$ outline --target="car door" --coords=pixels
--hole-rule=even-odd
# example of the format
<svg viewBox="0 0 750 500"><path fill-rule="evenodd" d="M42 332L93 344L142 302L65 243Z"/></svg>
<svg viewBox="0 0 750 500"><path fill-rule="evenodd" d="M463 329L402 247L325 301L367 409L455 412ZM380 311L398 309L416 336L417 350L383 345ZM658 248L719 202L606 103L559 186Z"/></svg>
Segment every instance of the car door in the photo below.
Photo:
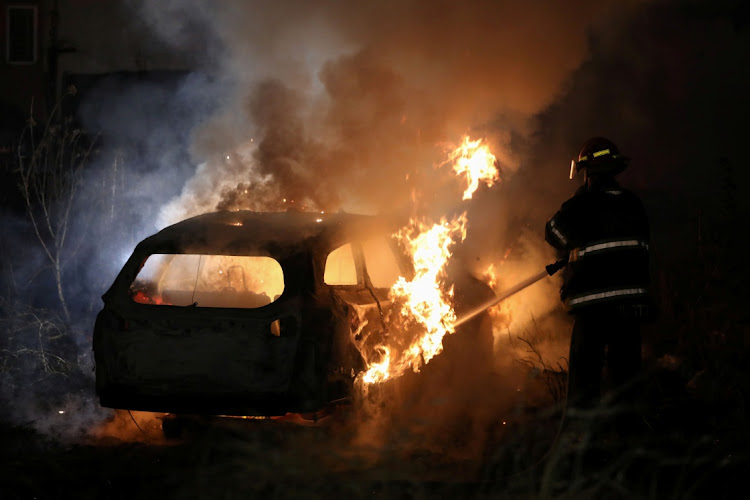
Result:
<svg viewBox="0 0 750 500"><path fill-rule="evenodd" d="M332 359L334 365L333 372L338 371L349 377L361 371L379 355L376 347L381 344L387 333L386 319L391 308L390 290L399 278L409 276L408 262L399 252L395 242L387 235L378 235L347 243L333 250L326 260L324 281L329 287L333 299L334 313L340 320L334 336Z"/></svg>

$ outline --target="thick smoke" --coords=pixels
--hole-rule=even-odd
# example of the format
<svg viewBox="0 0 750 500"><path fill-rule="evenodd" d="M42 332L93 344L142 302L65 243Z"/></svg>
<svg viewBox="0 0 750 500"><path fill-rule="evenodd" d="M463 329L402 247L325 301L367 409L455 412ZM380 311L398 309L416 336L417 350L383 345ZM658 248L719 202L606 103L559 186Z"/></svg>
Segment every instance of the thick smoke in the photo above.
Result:
<svg viewBox="0 0 750 500"><path fill-rule="evenodd" d="M458 142L465 133L483 136L493 146L507 177L520 166L520 159L510 146L511 133L527 133L530 117L553 101L565 80L586 56L585 27L608 11L608 3L584 2L565 4L475 1L458 5L451 2L380 2L366 6L339 2L223 2L208 14L203 3L193 2L196 8L176 10L166 4L143 3L140 11L150 25L169 25L162 33L169 43L179 48L186 27L197 24L193 17L198 14L212 31L206 38L220 40L223 50L206 54L232 88L223 104L194 134L193 153L201 165L195 179L164 210L160 223L166 224L210 207L279 209L292 202L313 209L375 212L410 205L415 192L429 198L444 194L450 171L435 173L433 166L444 160L442 144Z"/></svg>
<svg viewBox="0 0 750 500"><path fill-rule="evenodd" d="M528 230L526 242L518 240L517 208L507 203L504 186L523 165L524 146L531 142L535 115L555 101L571 74L588 56L586 28L625 12L609 3L583 2L564 4L477 1L466 4L414 1L356 5L296 2L273 5L262 2L228 2L218 9L207 24L214 30L210 38L220 39L224 50L210 56L232 88L224 106L194 133L193 152L200 165L196 174L161 212L160 226L213 209L282 210L291 207L311 210L369 212L400 211L441 215L458 210L461 183L449 169L435 169L464 134L484 138L498 158L502 184L491 192L483 192L471 205L469 242L459 252L466 265L480 277L490 264L498 264L506 249L522 246L529 249L517 263L498 283L509 287L514 279L523 279L520 269L534 274L551 259L542 239ZM534 307L520 307L512 321L514 334L523 334L535 315L543 317L558 306L557 294L539 286L533 297ZM145 3L143 15L175 24L194 22ZM167 36L169 43L179 45L180 37Z"/></svg>
<svg viewBox="0 0 750 500"><path fill-rule="evenodd" d="M84 80L72 82L79 86L78 96L67 95L62 106L76 105L78 122L73 125L89 132L93 148L86 166L74 180L78 185L69 215L63 212L65 199L57 199L58 192L47 191L46 209L52 212L54 225L59 220L67 233L64 240L58 240L61 282L70 316L69 322L62 313L53 273L53 263L40 246L35 233L21 213L2 212L3 242L0 247L3 260L0 305L0 370L3 374L0 390L0 400L9 401L0 417L59 438L80 439L109 413L94 402L92 344L91 336L97 311L101 308L101 297L139 241L154 232L155 216L163 203L163 196L178 195L180 185L192 174L188 138L197 116L207 112L209 81L199 73L164 72L152 80L126 73L103 76L92 83ZM38 200L32 199L39 220L43 220ZM71 155L81 154L81 148L68 144ZM47 235L43 225L39 234Z"/></svg>

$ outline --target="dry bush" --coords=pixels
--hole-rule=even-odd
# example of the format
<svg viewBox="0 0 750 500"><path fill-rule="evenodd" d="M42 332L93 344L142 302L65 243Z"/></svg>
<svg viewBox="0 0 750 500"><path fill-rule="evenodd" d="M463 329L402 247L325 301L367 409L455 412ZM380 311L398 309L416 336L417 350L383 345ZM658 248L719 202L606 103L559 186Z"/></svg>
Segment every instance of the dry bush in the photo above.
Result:
<svg viewBox="0 0 750 500"><path fill-rule="evenodd" d="M51 111L49 119L41 131L38 130L33 115L33 104L26 126L22 132L18 149L16 166L21 194L26 206L26 212L35 234L54 275L58 297L64 320L70 325L71 316L64 286L64 266L71 257L69 236L72 224L73 207L96 141L88 137L75 124L72 117L60 117L60 108L65 97L76 94L75 87L71 87Z"/></svg>

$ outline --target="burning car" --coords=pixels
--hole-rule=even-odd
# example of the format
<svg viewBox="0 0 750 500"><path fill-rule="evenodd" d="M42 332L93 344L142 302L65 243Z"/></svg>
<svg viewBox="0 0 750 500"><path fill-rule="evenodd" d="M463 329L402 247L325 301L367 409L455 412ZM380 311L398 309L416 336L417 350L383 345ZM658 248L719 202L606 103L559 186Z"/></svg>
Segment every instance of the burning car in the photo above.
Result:
<svg viewBox="0 0 750 500"><path fill-rule="evenodd" d="M368 340L387 334L384 319L390 305L389 290L399 277L413 274L409 261L391 236L398 227L392 220L374 216L291 212L270 213L221 211L193 217L166 228L139 243L110 288L103 296L104 306L96 321L93 343L96 365L96 389L103 407L175 413L238 415L278 415L318 411L331 402L350 397L356 377L368 367L364 355ZM488 292L489 288L465 274L456 279L456 298ZM491 333L467 338L479 352L491 352ZM475 323L464 328L478 331Z"/></svg>

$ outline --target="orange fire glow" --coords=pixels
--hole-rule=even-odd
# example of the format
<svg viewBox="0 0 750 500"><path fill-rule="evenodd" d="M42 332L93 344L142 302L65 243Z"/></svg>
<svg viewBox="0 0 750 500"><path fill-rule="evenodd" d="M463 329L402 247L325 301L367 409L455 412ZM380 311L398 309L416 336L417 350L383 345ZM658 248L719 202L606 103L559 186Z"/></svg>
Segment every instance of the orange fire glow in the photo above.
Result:
<svg viewBox="0 0 750 500"><path fill-rule="evenodd" d="M148 295L143 291L138 290L131 295L132 301L142 304L169 305L172 305L165 302L161 296L156 294Z"/></svg>
<svg viewBox="0 0 750 500"><path fill-rule="evenodd" d="M498 283L497 274L495 264L490 264L487 268L483 274L484 281L495 291L497 291L497 287Z"/></svg>
<svg viewBox="0 0 750 500"><path fill-rule="evenodd" d="M488 309L487 312L492 320L493 325L502 325L507 326L512 318L512 310L509 301L503 301ZM482 280L492 288L495 293L499 293L501 291L498 276L499 271L495 265L496 264L490 264L485 270L482 276ZM505 253L505 259L510 253L510 249Z"/></svg>

